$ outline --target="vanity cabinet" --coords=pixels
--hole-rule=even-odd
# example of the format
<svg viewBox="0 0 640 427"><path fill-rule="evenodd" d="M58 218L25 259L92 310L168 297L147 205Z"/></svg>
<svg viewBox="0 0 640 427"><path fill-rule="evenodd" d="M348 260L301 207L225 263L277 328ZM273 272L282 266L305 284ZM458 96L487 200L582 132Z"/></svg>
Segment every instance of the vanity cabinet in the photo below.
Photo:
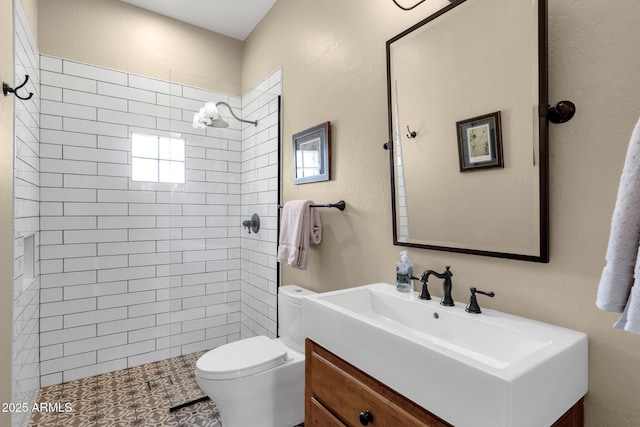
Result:
<svg viewBox="0 0 640 427"><path fill-rule="evenodd" d="M307 338L306 343L305 381L305 427L354 427L365 425L384 427L392 427L396 426L409 427L419 426L436 427L453 426L445 421L397 393L342 359ZM583 400L581 399L551 427L583 427Z"/></svg>

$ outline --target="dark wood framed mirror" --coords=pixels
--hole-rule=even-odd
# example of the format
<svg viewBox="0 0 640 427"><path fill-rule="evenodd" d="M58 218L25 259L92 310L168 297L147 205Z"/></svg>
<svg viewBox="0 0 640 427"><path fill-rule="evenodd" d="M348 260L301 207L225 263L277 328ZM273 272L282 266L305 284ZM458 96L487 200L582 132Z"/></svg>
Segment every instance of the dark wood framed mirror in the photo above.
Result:
<svg viewBox="0 0 640 427"><path fill-rule="evenodd" d="M389 142L385 145L390 156L393 227L393 238L396 245L539 262L549 262L548 139L547 0L457 0L386 42ZM489 168L479 167L461 171L459 141L465 141L464 153L471 165L495 157L490 142L499 137L501 141L502 166ZM490 114L499 117L501 136L483 122L473 120ZM467 124L464 135L459 138L457 122Z"/></svg>

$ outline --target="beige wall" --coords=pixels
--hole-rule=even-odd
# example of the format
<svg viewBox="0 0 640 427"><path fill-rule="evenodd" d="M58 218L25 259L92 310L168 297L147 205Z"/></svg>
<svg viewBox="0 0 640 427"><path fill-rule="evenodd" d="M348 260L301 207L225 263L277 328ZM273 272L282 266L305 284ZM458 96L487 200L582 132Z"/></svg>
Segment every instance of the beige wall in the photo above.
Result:
<svg viewBox="0 0 640 427"><path fill-rule="evenodd" d="M550 126L551 263L539 264L422 250L408 251L418 271L428 268L439 270L450 264L454 273L454 298L465 302L469 286L496 291L495 299L480 301L486 306L583 331L590 337L590 385L586 409L587 426L639 426L640 422L640 337L610 328L618 315L598 311L593 303L604 258L615 195L630 133L640 114L639 58L636 54L640 31L640 4L635 0L620 0L614 5L596 0L549 0L549 23L550 100L571 99L577 104L577 116L567 124ZM302 272L283 266L281 283L297 283L318 291L323 291L394 279L394 264L401 248L392 245L388 158L381 145L387 140L385 41L442 6L444 1L427 2L410 12L400 11L391 1L349 0L279 0L266 18L245 42L243 61L243 85L250 86L278 66L283 66L283 200L309 198L322 203L345 199L346 211L322 210L324 241L311 251L309 270ZM333 131L333 181L293 186L291 170L291 134L330 119Z"/></svg>
<svg viewBox="0 0 640 427"><path fill-rule="evenodd" d="M0 162L0 221L0 272L2 272L0 291L0 344L0 402L11 402L12 366L12 281L12 262L13 258L12 251L13 239L12 235L13 199L13 97L0 96ZM0 80L13 85L13 0L0 0L3 12L0 16L0 69ZM9 427L11 420L9 413L0 412L0 425Z"/></svg>
<svg viewBox="0 0 640 427"><path fill-rule="evenodd" d="M40 0L39 5L39 48L42 53L142 75L236 95L242 95L241 70L242 42L231 38L159 15L117 0Z"/></svg>

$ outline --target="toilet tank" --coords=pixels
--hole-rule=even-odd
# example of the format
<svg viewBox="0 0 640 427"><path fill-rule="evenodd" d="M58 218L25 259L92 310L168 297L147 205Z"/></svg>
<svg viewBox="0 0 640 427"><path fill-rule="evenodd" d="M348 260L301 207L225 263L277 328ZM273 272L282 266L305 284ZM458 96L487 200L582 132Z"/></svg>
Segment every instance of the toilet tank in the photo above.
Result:
<svg viewBox="0 0 640 427"><path fill-rule="evenodd" d="M306 336L304 330L302 303L302 298L306 295L314 294L314 292L296 285L279 286L278 297L278 321L279 335L284 344L296 351L304 354L304 341Z"/></svg>

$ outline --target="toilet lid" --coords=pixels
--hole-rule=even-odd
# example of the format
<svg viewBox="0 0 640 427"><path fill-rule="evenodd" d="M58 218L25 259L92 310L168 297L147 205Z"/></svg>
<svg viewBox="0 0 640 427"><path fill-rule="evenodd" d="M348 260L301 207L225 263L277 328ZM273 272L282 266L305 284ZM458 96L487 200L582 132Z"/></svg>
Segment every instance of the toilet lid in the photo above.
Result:
<svg viewBox="0 0 640 427"><path fill-rule="evenodd" d="M281 343L263 336L256 336L220 346L206 353L197 360L196 368L199 377L209 379L232 379L251 375L279 366L288 360L286 348Z"/></svg>

